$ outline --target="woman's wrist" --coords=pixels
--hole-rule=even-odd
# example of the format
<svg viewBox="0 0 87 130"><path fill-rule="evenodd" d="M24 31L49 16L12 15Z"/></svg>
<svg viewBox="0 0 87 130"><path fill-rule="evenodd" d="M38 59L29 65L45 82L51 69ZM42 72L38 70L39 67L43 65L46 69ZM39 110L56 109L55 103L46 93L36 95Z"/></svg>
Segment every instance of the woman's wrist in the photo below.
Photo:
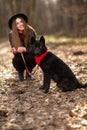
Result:
<svg viewBox="0 0 87 130"><path fill-rule="evenodd" d="M26 52L26 48L24 47L18 47L17 51L20 53Z"/></svg>

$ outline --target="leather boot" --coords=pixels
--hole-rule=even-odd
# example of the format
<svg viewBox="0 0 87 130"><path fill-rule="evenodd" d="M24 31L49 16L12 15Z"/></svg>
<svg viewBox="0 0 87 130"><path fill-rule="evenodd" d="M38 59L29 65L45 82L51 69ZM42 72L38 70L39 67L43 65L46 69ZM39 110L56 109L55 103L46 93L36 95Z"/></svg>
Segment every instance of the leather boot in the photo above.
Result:
<svg viewBox="0 0 87 130"><path fill-rule="evenodd" d="M26 80L29 81L31 80L31 75L29 75L26 71Z"/></svg>
<svg viewBox="0 0 87 130"><path fill-rule="evenodd" d="M21 82L24 80L23 72L21 73L20 71L18 74L18 81Z"/></svg>

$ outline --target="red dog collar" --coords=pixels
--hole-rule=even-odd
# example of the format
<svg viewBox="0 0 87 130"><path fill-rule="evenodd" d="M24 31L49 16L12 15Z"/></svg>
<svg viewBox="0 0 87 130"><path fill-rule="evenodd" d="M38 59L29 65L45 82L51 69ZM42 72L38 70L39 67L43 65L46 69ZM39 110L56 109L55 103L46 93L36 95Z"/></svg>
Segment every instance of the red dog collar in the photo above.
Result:
<svg viewBox="0 0 87 130"><path fill-rule="evenodd" d="M47 55L48 51L46 51L46 52L39 56L34 56L35 60L38 65L40 65L42 59Z"/></svg>

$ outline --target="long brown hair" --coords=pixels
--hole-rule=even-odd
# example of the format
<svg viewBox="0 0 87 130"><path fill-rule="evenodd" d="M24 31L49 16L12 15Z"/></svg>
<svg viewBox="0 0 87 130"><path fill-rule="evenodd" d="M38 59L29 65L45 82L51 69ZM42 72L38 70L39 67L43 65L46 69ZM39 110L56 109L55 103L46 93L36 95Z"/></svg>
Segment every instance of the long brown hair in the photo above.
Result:
<svg viewBox="0 0 87 130"><path fill-rule="evenodd" d="M12 24L12 44L15 45L13 46L17 48L21 46L22 46L20 38L18 32L16 25L16 19L15 19ZM29 38L28 40L28 29L29 29L26 22L25 22L23 18L21 18L22 21L24 25L25 29L24 28L25 41L25 46L27 46L28 42Z"/></svg>

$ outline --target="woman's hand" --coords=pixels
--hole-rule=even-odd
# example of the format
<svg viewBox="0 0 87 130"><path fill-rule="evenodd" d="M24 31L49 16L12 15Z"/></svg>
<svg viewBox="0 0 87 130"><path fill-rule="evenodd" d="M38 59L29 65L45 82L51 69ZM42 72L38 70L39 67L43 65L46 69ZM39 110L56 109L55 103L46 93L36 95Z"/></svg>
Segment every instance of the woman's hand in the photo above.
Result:
<svg viewBox="0 0 87 130"><path fill-rule="evenodd" d="M18 53L17 52L17 50L14 46L12 49L11 47L11 52L14 54Z"/></svg>
<svg viewBox="0 0 87 130"><path fill-rule="evenodd" d="M26 48L24 47L18 47L18 48L17 50L14 46L12 49L11 47L11 51L13 54L26 52Z"/></svg>
<svg viewBox="0 0 87 130"><path fill-rule="evenodd" d="M17 52L20 53L26 52L26 48L24 47L18 47Z"/></svg>

